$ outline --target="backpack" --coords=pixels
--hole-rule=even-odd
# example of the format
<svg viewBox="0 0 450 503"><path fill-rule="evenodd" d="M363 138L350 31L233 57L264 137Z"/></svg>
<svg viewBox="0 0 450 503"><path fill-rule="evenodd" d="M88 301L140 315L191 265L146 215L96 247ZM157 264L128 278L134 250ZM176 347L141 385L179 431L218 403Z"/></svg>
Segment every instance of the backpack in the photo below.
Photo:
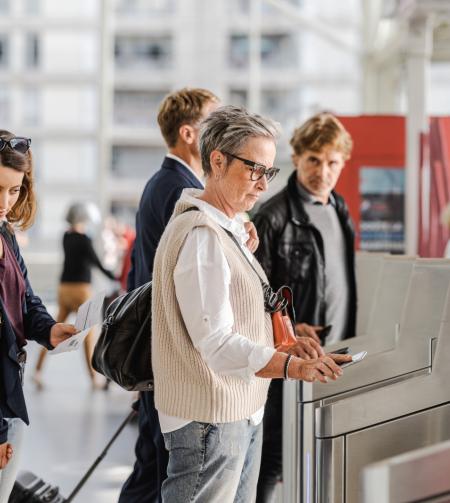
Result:
<svg viewBox="0 0 450 503"><path fill-rule="evenodd" d="M152 283L149 282L113 300L106 309L99 337L94 349L92 364L94 369L123 388L130 391L149 391L153 389L153 374L151 364L151 305Z"/></svg>

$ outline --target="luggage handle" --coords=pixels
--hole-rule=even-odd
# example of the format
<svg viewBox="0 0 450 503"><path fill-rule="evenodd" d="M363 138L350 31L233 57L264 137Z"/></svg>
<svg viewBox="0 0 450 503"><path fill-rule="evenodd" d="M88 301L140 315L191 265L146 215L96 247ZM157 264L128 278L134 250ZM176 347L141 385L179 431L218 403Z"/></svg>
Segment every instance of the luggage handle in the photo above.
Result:
<svg viewBox="0 0 450 503"><path fill-rule="evenodd" d="M69 503L73 501L74 498L86 482L98 465L103 459L106 455L109 449L124 428L138 412L135 408L133 403L133 409L129 414L124 420L114 434L104 449L98 457L90 467L82 478L73 490L65 501L65 503Z"/></svg>

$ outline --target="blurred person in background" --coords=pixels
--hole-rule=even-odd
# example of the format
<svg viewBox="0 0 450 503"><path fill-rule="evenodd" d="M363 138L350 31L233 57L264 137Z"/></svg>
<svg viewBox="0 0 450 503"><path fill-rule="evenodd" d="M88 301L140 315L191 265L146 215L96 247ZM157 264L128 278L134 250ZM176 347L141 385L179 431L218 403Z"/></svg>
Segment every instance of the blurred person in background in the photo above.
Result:
<svg viewBox="0 0 450 503"><path fill-rule="evenodd" d="M92 203L76 203L70 206L66 216L66 221L69 225L69 229L64 233L63 240L64 260L58 293L58 309L57 322L64 322L71 313L76 313L79 307L92 296L91 279L91 269L96 266L105 276L114 281L116 279L113 273L102 265L94 249L92 241L87 232L99 221L99 211ZM92 329L84 340L84 348L86 364L93 389L100 386L96 379L96 374L91 364L91 360L93 349L93 332ZM42 370L46 354L45 347L40 352L33 379L38 388L42 388Z"/></svg>
<svg viewBox="0 0 450 503"><path fill-rule="evenodd" d="M136 238L132 254L128 285L129 290L139 287L152 279L153 260L161 236L171 216L176 203L185 188L203 188L201 162L198 141L200 124L206 116L219 105L219 99L211 91L199 88L184 88L168 94L159 106L158 123L168 150L161 167L148 181L143 192L136 217ZM167 475L168 454L165 447L154 402L154 391L140 393L139 418L139 435L135 446L136 460L133 471L125 483L120 494L119 503L153 503L161 501L161 486Z"/></svg>
<svg viewBox="0 0 450 503"><path fill-rule="evenodd" d="M340 121L330 113L318 113L295 130L290 141L294 170L285 188L262 205L254 219L260 240L260 245L255 254L269 278L269 282L275 290L285 284L292 288L297 322L296 331L298 336L311 338L319 343L321 330L327 325L332 325L326 340L327 344L355 336L356 312L356 289L354 259L354 236L353 225L344 199L334 191L345 162L350 156L352 148L352 139ZM264 420L264 436L260 477L258 484L257 503L273 502L276 484L282 477L282 380L273 380L270 387Z"/></svg>
<svg viewBox="0 0 450 503"><path fill-rule="evenodd" d="M53 349L61 342L77 332L74 326L58 323L50 316L39 298L34 293L28 280L26 267L21 255L15 235L14 228L26 229L33 223L36 207L34 191L33 166L29 139L17 137L3 129L0 133L0 335L2 347L1 355L0 406L0 502L7 502L16 477L25 424L29 423L22 387L26 356L24 348L28 340L34 340L49 349Z"/></svg>

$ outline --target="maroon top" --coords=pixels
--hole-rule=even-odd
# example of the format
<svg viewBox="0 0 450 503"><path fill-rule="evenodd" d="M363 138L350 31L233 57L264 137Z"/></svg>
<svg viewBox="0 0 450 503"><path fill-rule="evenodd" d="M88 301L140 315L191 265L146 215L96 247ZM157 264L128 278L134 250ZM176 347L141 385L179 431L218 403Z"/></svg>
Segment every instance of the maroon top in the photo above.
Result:
<svg viewBox="0 0 450 503"><path fill-rule="evenodd" d="M0 296L9 321L15 333L18 346L20 348L26 344L24 332L23 309L26 287L19 265L13 252L0 234L3 246L3 256L0 260Z"/></svg>

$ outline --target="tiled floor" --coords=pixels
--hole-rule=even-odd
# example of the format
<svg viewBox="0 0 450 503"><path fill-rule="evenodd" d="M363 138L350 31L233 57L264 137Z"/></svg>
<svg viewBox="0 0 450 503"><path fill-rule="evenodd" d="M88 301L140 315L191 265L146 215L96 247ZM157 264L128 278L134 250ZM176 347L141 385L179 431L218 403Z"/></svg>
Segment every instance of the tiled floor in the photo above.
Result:
<svg viewBox="0 0 450 503"><path fill-rule="evenodd" d="M100 453L114 432L129 412L132 399L132 394L112 385L108 391L91 390L82 353L75 352L47 357L44 373L45 388L41 391L37 391L31 380L32 369L37 356L38 346L31 342L28 346L29 359L25 389L31 424L27 431L21 462L21 468L32 471L49 482L59 486L63 495L67 497L84 473ZM113 503L117 501L121 485L128 475L134 461L134 446L137 429L135 424L126 427L113 445L105 458L76 498L74 502L87 503Z"/></svg>

